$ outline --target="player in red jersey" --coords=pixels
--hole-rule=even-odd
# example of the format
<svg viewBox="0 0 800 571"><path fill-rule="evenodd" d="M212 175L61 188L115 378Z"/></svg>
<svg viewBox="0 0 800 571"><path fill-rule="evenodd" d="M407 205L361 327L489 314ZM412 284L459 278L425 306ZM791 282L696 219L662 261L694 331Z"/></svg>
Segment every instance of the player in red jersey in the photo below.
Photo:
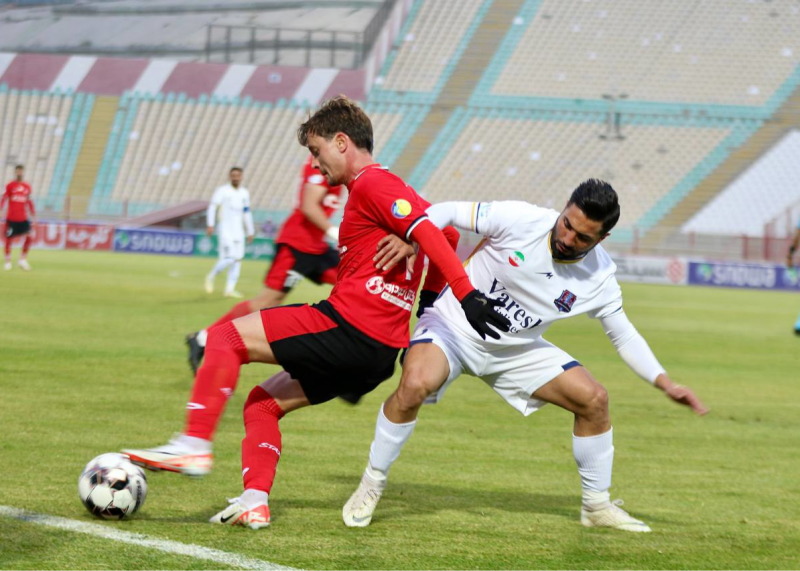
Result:
<svg viewBox="0 0 800 571"><path fill-rule="evenodd" d="M276 241L277 252L264 281L265 288L253 299L238 303L228 312L210 326L186 337L186 342L189 348L189 363L195 375L202 360L207 340L208 329L259 310L279 305L298 282L304 277L318 284L335 284L336 269L339 259L338 253L326 240L338 241L338 228L330 222L331 216L339 209L343 195L344 187L340 185L331 186L320 172L313 165L310 155L302 170L297 206L283 225Z"/></svg>
<svg viewBox="0 0 800 571"><path fill-rule="evenodd" d="M372 160L373 139L371 122L364 112L346 97L337 97L326 103L298 129L298 140L314 155L314 164L332 185L345 184L350 192L339 234L340 263L337 280L329 298L317 304L275 307L256 312L210 330L205 361L198 373L188 412L186 430L166 446L148 450L123 450L133 461L151 467L202 476L211 468L211 440L225 402L235 388L241 365L253 362L277 364L285 369L252 389L244 408L245 438L242 444L244 494L211 519L213 524L246 525L255 529L269 525L268 495L271 490L281 450L280 418L293 411L340 397L354 403L392 375L398 351L408 346L410 317L422 271L422 257L417 257L413 268L403 263L383 273L373 261L378 246L391 232L414 241L442 273L462 307L469 323L482 336L500 337L491 326L507 332L510 323L494 309L498 305L473 287L445 236L426 217L427 204L410 186Z"/></svg>
<svg viewBox="0 0 800 571"><path fill-rule="evenodd" d="M22 253L17 265L28 272L31 268L26 259L31 242L31 235L32 219L35 215L35 207L31 196L32 192L31 185L24 181L24 165L16 165L15 170L15 179L6 185L5 192L0 200L0 213L8 202L8 209L4 234L5 238L5 257L4 270L12 270L11 255L11 248L14 238L21 236L25 237L22 248Z"/></svg>

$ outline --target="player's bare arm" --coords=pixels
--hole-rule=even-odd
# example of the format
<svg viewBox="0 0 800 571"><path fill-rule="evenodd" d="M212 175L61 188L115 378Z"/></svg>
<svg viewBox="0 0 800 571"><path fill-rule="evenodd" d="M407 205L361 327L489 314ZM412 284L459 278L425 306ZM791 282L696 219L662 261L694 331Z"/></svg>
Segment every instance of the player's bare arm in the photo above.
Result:
<svg viewBox="0 0 800 571"><path fill-rule="evenodd" d="M315 226L327 234L334 226L330 222L321 204L329 190L325 186L308 183L304 186L300 208L304 216Z"/></svg>

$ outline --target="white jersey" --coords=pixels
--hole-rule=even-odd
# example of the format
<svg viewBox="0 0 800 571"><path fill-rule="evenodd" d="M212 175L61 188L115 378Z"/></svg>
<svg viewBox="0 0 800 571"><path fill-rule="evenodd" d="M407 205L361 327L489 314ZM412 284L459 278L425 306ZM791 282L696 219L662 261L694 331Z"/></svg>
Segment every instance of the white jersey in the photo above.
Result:
<svg viewBox="0 0 800 571"><path fill-rule="evenodd" d="M252 216L250 209L250 195L248 190L243 187L235 188L229 184L216 189L207 210L207 226L212 227L216 225L218 236L227 240L244 241L246 228L248 236L255 234ZM219 208L219 220L215 219Z"/></svg>
<svg viewBox="0 0 800 571"><path fill-rule="evenodd" d="M602 246L595 247L581 260L564 262L553 259L550 241L551 232L559 215L556 211L535 206L524 202L473 203L470 223L455 224L483 235L484 239L465 263L466 272L472 284L486 295L504 303L499 311L511 321L510 332L500 332L500 340L481 339L465 319L461 306L448 286L434 305L433 311L443 316L452 327L490 351L514 345L533 344L556 321L581 314L603 319L622 310L621 290L614 275L616 266ZM427 210L431 220L437 225L435 206Z"/></svg>

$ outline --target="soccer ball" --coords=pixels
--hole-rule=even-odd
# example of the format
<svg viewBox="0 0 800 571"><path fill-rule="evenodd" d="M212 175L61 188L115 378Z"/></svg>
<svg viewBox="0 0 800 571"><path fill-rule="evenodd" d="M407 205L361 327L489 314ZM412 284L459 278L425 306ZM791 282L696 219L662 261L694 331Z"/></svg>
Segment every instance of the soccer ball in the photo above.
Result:
<svg viewBox="0 0 800 571"><path fill-rule="evenodd" d="M145 475L141 468L132 464L125 455L114 453L105 453L91 460L80 475L78 483L78 491L81 500L89 512L102 519L122 519L135 513L144 503L147 492L147 483Z"/></svg>

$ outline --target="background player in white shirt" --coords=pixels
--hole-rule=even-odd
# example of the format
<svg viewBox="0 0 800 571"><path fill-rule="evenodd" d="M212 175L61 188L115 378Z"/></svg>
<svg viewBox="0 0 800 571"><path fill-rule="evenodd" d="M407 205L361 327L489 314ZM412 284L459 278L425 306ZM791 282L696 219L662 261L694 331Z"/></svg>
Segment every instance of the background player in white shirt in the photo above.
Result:
<svg viewBox="0 0 800 571"><path fill-rule="evenodd" d="M550 402L574 413L573 450L583 489L581 524L644 532L651 529L609 500L614 449L606 391L576 359L540 337L554 321L582 314L599 319L621 357L639 376L664 391L672 399L703 415L708 411L688 388L673 383L623 311L621 291L613 273L617 268L603 248L598 246L620 218L616 192L606 182L590 180L578 186L562 213L521 202L468 203L456 202L437 204L426 210L429 217L439 227L450 225L482 234L484 238L465 266L473 285L504 304L498 310L511 320L511 329L496 339L478 337L466 322L448 289L420 316L404 364L400 386L381 407L367 467L360 485L343 509L343 519L349 527L367 526L386 483L388 471L413 431L419 409L425 400L437 402L449 383L464 372L479 377L512 406L526 416Z"/></svg>
<svg viewBox="0 0 800 571"><path fill-rule="evenodd" d="M242 184L243 172L240 167L233 167L229 172L229 184L216 189L207 210L207 235L212 236L216 224L218 237L219 260L206 278L205 285L207 293L213 293L215 276L227 268L228 269L225 292L226 297L243 297L235 289L241 270L241 262L245 253L245 229L247 233L247 241L252 242L254 235L254 227L250 204L250 193ZM217 220L217 210L219 210L219 217Z"/></svg>

